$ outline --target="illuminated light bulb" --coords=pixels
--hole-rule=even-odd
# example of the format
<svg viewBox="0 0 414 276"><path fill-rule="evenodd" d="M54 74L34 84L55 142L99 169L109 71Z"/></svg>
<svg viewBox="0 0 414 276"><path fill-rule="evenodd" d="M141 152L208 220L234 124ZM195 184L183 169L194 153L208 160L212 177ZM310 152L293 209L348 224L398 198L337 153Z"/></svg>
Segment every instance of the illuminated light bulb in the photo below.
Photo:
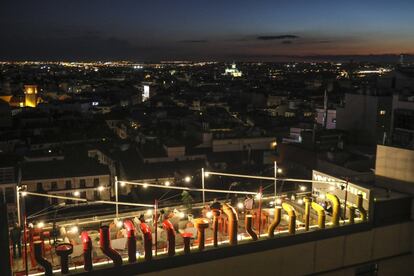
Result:
<svg viewBox="0 0 414 276"><path fill-rule="evenodd" d="M213 215L212 211L210 211L206 213L206 217L210 219L210 217L211 219Z"/></svg>
<svg viewBox="0 0 414 276"><path fill-rule="evenodd" d="M78 227L77 226L73 226L72 228L71 226L70 232L74 234L78 233Z"/></svg>
<svg viewBox="0 0 414 276"><path fill-rule="evenodd" d="M170 184L170 181L165 181L164 185L165 183L165 186L170 186L171 182Z"/></svg>
<svg viewBox="0 0 414 276"><path fill-rule="evenodd" d="M27 192L25 191L24 190L21 194L23 198L24 197L27 196Z"/></svg>
<svg viewBox="0 0 414 276"><path fill-rule="evenodd" d="M144 183L143 187L144 189L148 188L148 184L146 183Z"/></svg>
<svg viewBox="0 0 414 276"><path fill-rule="evenodd" d="M44 226L44 222L40 222L38 223L37 223L36 227L39 228L43 228Z"/></svg>
<svg viewBox="0 0 414 276"><path fill-rule="evenodd" d="M188 183L191 181L191 177L190 176L186 176L184 179L185 182Z"/></svg>
<svg viewBox="0 0 414 276"><path fill-rule="evenodd" d="M117 229L118 228L122 228L123 224L124 223L120 220L116 222Z"/></svg>
<svg viewBox="0 0 414 276"><path fill-rule="evenodd" d="M205 172L204 175L205 177L209 177L210 176L209 172Z"/></svg>
<svg viewBox="0 0 414 276"><path fill-rule="evenodd" d="M239 209L243 209L244 208L244 204L241 202L240 201L237 205L237 206Z"/></svg>
<svg viewBox="0 0 414 276"><path fill-rule="evenodd" d="M99 186L98 189L100 192L104 191L105 188L103 186Z"/></svg>
<svg viewBox="0 0 414 276"><path fill-rule="evenodd" d="M75 194L73 195L77 197L80 196L80 192L78 191L76 191L72 194Z"/></svg>
<svg viewBox="0 0 414 276"><path fill-rule="evenodd" d="M278 168L277 171L277 173L282 173L284 171L280 168Z"/></svg>
<svg viewBox="0 0 414 276"><path fill-rule="evenodd" d="M300 191L306 191L307 189L307 187L305 186L300 186Z"/></svg>
<svg viewBox="0 0 414 276"><path fill-rule="evenodd" d="M262 193L257 193L255 196L256 199L258 200L262 198Z"/></svg>
<svg viewBox="0 0 414 276"><path fill-rule="evenodd" d="M126 183L124 182L120 182L120 186L123 187L127 186L126 185Z"/></svg>

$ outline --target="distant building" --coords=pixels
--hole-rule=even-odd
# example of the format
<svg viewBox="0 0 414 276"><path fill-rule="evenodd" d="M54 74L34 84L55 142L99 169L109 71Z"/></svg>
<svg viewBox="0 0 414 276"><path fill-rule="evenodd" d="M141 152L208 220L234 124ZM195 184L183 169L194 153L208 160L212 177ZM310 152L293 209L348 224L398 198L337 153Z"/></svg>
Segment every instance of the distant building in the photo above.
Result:
<svg viewBox="0 0 414 276"><path fill-rule="evenodd" d="M391 144L397 146L409 148L414 149L414 95L412 92L406 94L402 93L393 95L392 110L391 137Z"/></svg>
<svg viewBox="0 0 414 276"><path fill-rule="evenodd" d="M242 72L238 69L237 68L235 63L233 63L230 68L226 68L224 74L225 75L235 77L240 77L242 76Z"/></svg>
<svg viewBox="0 0 414 276"><path fill-rule="evenodd" d="M26 85L24 86L25 100L25 106L28 107L36 107L39 102L37 85Z"/></svg>
<svg viewBox="0 0 414 276"><path fill-rule="evenodd" d="M353 94L347 93L345 96L345 105L342 107L338 107L336 113L336 128L342 130L348 131L351 142L362 144L369 144L374 145L378 143L382 144L389 133L391 117L391 108L392 98L389 96L381 96L365 94Z"/></svg>
<svg viewBox="0 0 414 276"><path fill-rule="evenodd" d="M326 129L336 129L336 110L334 109L329 109L326 111L326 115L325 114L325 110L321 108L317 108L316 111L316 121L319 125L324 126L326 125ZM326 117L326 122L324 122L325 118Z"/></svg>

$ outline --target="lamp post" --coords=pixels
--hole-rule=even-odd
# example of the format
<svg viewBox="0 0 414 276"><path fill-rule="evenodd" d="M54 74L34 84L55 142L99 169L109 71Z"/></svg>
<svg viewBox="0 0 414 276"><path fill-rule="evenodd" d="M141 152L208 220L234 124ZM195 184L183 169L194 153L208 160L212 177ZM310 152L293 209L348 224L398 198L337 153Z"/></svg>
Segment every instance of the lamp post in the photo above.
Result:
<svg viewBox="0 0 414 276"><path fill-rule="evenodd" d="M115 178L115 190L116 206L116 218L118 218L119 209L118 208L118 180L116 175Z"/></svg>
<svg viewBox="0 0 414 276"><path fill-rule="evenodd" d="M276 201L277 195L277 163L278 162L274 161L274 195Z"/></svg>
<svg viewBox="0 0 414 276"><path fill-rule="evenodd" d="M19 228L21 225L21 218L20 201L20 195L19 190L20 192L20 187L18 186L16 186L16 198L17 216Z"/></svg>
<svg viewBox="0 0 414 276"><path fill-rule="evenodd" d="M201 182L202 186L202 193L203 207L205 204L205 175L204 168L202 168L201 170L202 178L201 176L202 184Z"/></svg>

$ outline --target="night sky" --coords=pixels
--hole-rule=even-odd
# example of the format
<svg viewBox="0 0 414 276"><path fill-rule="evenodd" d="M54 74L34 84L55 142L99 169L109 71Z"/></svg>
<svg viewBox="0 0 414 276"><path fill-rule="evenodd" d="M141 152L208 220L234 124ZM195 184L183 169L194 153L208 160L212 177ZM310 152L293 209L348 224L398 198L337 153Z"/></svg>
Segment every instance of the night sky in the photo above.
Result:
<svg viewBox="0 0 414 276"><path fill-rule="evenodd" d="M207 0L202 1L196 0L115 0L111 1L79 0L1 0L0 5L0 60L86 60L101 59L110 60L129 59L138 61L190 59L209 60L207 59L230 60L248 59L269 60L287 56L387 54L414 53L414 0L344 0L340 1L334 0L319 1L315 0L247 0L243 1Z"/></svg>

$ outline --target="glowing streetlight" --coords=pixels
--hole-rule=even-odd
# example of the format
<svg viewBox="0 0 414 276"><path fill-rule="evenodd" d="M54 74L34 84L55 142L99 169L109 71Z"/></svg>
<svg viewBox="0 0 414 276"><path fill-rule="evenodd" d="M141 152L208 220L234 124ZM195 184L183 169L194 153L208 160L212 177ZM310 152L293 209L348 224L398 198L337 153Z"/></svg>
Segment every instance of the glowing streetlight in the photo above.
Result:
<svg viewBox="0 0 414 276"><path fill-rule="evenodd" d="M124 182L120 182L120 186L123 187L127 186L126 185L126 183Z"/></svg>
<svg viewBox="0 0 414 276"><path fill-rule="evenodd" d="M27 196L27 192L26 191L22 191L24 192L21 192L22 197L23 197Z"/></svg>
<svg viewBox="0 0 414 276"><path fill-rule="evenodd" d="M75 194L73 195L77 197L80 196L80 192L78 191L76 191L72 194Z"/></svg>
<svg viewBox="0 0 414 276"><path fill-rule="evenodd" d="M244 204L242 202L238 202L237 205L238 209L243 209L244 208Z"/></svg>
<svg viewBox="0 0 414 276"><path fill-rule="evenodd" d="M300 188L300 191L306 191L307 189L307 187L302 185L303 186L298 187Z"/></svg>
<svg viewBox="0 0 414 276"><path fill-rule="evenodd" d="M98 189L98 191L102 192L103 190L104 192L105 187L101 186L99 186Z"/></svg>
<svg viewBox="0 0 414 276"><path fill-rule="evenodd" d="M204 175L204 177L209 177L211 175L207 172L205 172Z"/></svg>
<svg viewBox="0 0 414 276"><path fill-rule="evenodd" d="M166 181L164 182L165 186L170 186L171 182L170 184L170 181Z"/></svg>
<svg viewBox="0 0 414 276"><path fill-rule="evenodd" d="M191 177L190 176L186 176L184 179L185 182L188 183L191 181Z"/></svg>
<svg viewBox="0 0 414 276"><path fill-rule="evenodd" d="M212 211L210 211L206 213L206 217L210 219L211 219L213 215Z"/></svg>
<svg viewBox="0 0 414 276"><path fill-rule="evenodd" d="M79 230L77 226L73 226L72 228L71 226L70 232L74 234L78 233L78 229Z"/></svg>
<svg viewBox="0 0 414 276"><path fill-rule="evenodd" d="M146 189L148 188L148 184L146 183L144 183L143 188Z"/></svg>
<svg viewBox="0 0 414 276"><path fill-rule="evenodd" d="M42 222L38 222L36 226L38 228L43 228L44 226L44 222L40 221Z"/></svg>

